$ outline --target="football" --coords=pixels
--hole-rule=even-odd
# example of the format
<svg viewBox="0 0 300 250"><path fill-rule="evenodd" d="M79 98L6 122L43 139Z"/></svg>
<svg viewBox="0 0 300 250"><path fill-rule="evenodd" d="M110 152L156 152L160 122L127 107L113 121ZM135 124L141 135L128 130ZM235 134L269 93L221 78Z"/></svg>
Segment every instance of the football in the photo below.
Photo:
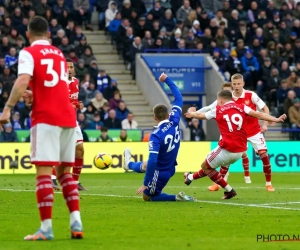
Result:
<svg viewBox="0 0 300 250"><path fill-rule="evenodd" d="M104 170L110 167L112 163L112 156L110 154L104 153L101 153L97 154L94 158L94 166L98 168L99 169Z"/></svg>

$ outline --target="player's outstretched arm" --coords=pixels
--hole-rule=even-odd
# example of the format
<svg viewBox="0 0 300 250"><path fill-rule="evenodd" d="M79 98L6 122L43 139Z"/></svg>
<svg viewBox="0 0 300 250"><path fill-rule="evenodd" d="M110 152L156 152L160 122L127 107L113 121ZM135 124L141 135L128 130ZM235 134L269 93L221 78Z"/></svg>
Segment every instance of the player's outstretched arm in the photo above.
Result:
<svg viewBox="0 0 300 250"><path fill-rule="evenodd" d="M188 118L195 118L201 120L207 120L206 115L205 117L205 113L198 113L198 111L194 112L192 112L188 110L186 114L185 112L185 117Z"/></svg>
<svg viewBox="0 0 300 250"><path fill-rule="evenodd" d="M207 106L203 107L195 112L199 113L205 113L215 108L216 108L217 104L217 100L211 104Z"/></svg>
<svg viewBox="0 0 300 250"><path fill-rule="evenodd" d="M174 98L173 106L176 106L182 109L183 103L183 98L177 86L176 85L166 74L162 73L159 79L160 82L164 82L168 85L171 90L173 95L174 95L175 99Z"/></svg>
<svg viewBox="0 0 300 250"><path fill-rule="evenodd" d="M284 120L285 120L287 116L284 114L282 115L278 118L272 116L266 113L254 111L255 110L252 110L247 114L253 117L260 119L258 120L263 120L265 121L278 123L280 122L284 122Z"/></svg>

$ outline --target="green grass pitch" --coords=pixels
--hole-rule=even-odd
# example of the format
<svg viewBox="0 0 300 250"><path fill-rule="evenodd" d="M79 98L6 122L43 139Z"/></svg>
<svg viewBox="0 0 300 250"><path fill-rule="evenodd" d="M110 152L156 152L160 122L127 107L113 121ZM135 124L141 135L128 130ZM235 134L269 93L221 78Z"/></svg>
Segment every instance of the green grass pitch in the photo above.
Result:
<svg viewBox="0 0 300 250"><path fill-rule="evenodd" d="M263 173L251 174L252 184L244 184L242 174L230 174L229 181L238 193L238 197L225 201L221 200L222 191L214 192L207 191L210 180L206 178L195 181L187 188L183 183L182 173L177 173L170 181L165 191L176 194L180 191L184 191L189 195L194 195L199 201L194 203L176 202L144 202L134 192L142 185L143 174L130 173L126 174L83 174L80 181L89 191L81 192L81 211L86 237L82 240L69 240L69 216L61 194L56 191L53 214L53 226L55 239L51 242L23 242L23 236L35 232L39 226L39 219L34 192L35 186L35 175L0 175L0 250L46 250L50 249L69 250L96 250L100 249L111 250L178 250L188 249L213 250L300 250L300 242L257 242L257 234L277 234L300 235L299 216L300 212L299 185L300 174L292 173L277 173L273 175L273 182L276 192L268 193L264 187L265 182Z"/></svg>

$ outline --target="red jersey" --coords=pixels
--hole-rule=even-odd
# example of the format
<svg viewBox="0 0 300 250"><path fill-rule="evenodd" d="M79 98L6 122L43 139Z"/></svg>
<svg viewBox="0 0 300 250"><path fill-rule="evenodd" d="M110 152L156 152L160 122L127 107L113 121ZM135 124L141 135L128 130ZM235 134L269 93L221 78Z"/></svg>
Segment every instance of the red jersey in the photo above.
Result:
<svg viewBox="0 0 300 250"><path fill-rule="evenodd" d="M218 143L220 147L234 153L245 152L247 149L247 135L246 131L247 125L247 120L248 114L252 109L243 104L237 104L232 101L230 101L223 106L219 106L208 112L204 114L208 120L212 119L216 119L220 131L221 137Z"/></svg>
<svg viewBox="0 0 300 250"><path fill-rule="evenodd" d="M78 103L79 85L78 87L79 83L79 82L77 78L74 77L73 76L71 81L68 81L69 93L69 97L71 104L75 106L76 108L78 104Z"/></svg>
<svg viewBox="0 0 300 250"><path fill-rule="evenodd" d="M243 90L243 94L239 97L235 97L233 92L233 101L238 104L244 104L251 108L253 110L261 109L266 105L253 91ZM253 117L248 116L247 119L247 126L246 130L247 134L247 138L251 137L259 133L260 133L261 130L258 119Z"/></svg>
<svg viewBox="0 0 300 250"><path fill-rule="evenodd" d="M68 70L66 60L62 52L57 48L53 46L46 40L39 40L34 42L28 47L21 50L19 55L18 74L27 74L31 75L30 88L33 94L32 115L32 126L41 123L49 124L49 125L69 128L76 127L76 116L69 100L69 92L67 84L68 78Z"/></svg>

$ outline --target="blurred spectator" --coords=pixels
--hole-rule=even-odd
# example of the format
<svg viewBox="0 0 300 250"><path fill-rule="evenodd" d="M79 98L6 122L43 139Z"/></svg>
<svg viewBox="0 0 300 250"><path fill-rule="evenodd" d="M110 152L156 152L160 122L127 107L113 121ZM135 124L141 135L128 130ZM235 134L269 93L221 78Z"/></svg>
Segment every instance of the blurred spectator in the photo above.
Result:
<svg viewBox="0 0 300 250"><path fill-rule="evenodd" d="M203 129L200 124L198 119L192 119L189 126L190 130L190 133L191 141L205 141L206 136Z"/></svg>
<svg viewBox="0 0 300 250"><path fill-rule="evenodd" d="M50 9L50 7L47 3L47 0L41 0L35 7L36 14L40 16L45 16L46 11Z"/></svg>
<svg viewBox="0 0 300 250"><path fill-rule="evenodd" d="M226 29L228 26L228 21L227 19L223 17L223 13L222 10L218 10L216 14L216 17L211 20L215 20L215 21L218 27L220 24L220 22L224 22L225 24Z"/></svg>
<svg viewBox="0 0 300 250"><path fill-rule="evenodd" d="M80 122L79 126L81 130L81 132L83 136L83 141L85 142L89 142L89 139L87 133L83 130L85 129L82 122L81 124Z"/></svg>
<svg viewBox="0 0 300 250"><path fill-rule="evenodd" d="M86 118L86 122L89 124L93 121L94 115L95 114L97 110L92 104L88 104L86 107L86 109L84 113Z"/></svg>
<svg viewBox="0 0 300 250"><path fill-rule="evenodd" d="M134 120L134 116L132 112L130 112L127 114L127 118L122 121L122 129L137 129L138 127L138 123Z"/></svg>
<svg viewBox="0 0 300 250"><path fill-rule="evenodd" d="M68 11L66 12L70 12L70 11L69 7L65 4L64 0L57 0L57 2L53 7L53 13L54 17L57 17L61 15L64 10ZM74 0L74 4L75 6L75 2L77 1Z"/></svg>
<svg viewBox="0 0 300 250"><path fill-rule="evenodd" d="M11 47L8 54L5 57L5 65L8 67L10 67L17 63L18 59L16 49L17 48Z"/></svg>
<svg viewBox="0 0 300 250"><path fill-rule="evenodd" d="M81 81L83 81L84 80L86 75L88 74L88 70L84 67L84 61L83 59L79 59L77 63L76 65L75 63L75 67L76 77Z"/></svg>
<svg viewBox="0 0 300 250"><path fill-rule="evenodd" d="M122 18L126 18L129 19L131 18L131 14L133 10L133 9L131 5L131 1L129 0L124 0L123 5L121 12Z"/></svg>
<svg viewBox="0 0 300 250"><path fill-rule="evenodd" d="M97 112L95 112L93 116L93 120L89 123L88 128L91 129L95 129L100 130L102 126L103 127L104 126L103 122L101 120L100 114Z"/></svg>
<svg viewBox="0 0 300 250"><path fill-rule="evenodd" d="M297 98L293 100L294 104L289 110L289 121L290 119L291 127L294 129L300 129L300 99L298 98ZM300 132L298 131L293 133L293 140L295 140L299 141L300 139Z"/></svg>
<svg viewBox="0 0 300 250"><path fill-rule="evenodd" d="M93 62L97 62L95 57L92 52L91 48L87 47L86 47L84 51L84 53L81 57L81 59L83 59L85 63L85 65L86 67L93 63Z"/></svg>
<svg viewBox="0 0 300 250"><path fill-rule="evenodd" d="M161 19L164 15L165 14L165 10L162 6L161 8L161 2L157 0L156 0L154 4L154 8L150 10L148 14L151 14L153 17L153 19L157 20Z"/></svg>
<svg viewBox="0 0 300 250"><path fill-rule="evenodd" d="M113 94L113 99L112 97L109 101L110 109L116 109L118 107L121 100L121 96L119 91L117 89Z"/></svg>
<svg viewBox="0 0 300 250"><path fill-rule="evenodd" d="M81 127L82 126L83 129L87 128L88 122L87 124L85 114L80 112L79 114L78 112L77 119L78 123Z"/></svg>
<svg viewBox="0 0 300 250"><path fill-rule="evenodd" d="M16 76L15 75L11 73L11 69L7 66L6 65L3 71L3 74L0 75L0 81L4 84L8 86L12 87L13 83L16 79Z"/></svg>
<svg viewBox="0 0 300 250"><path fill-rule="evenodd" d="M171 34L175 27L175 23L173 18L172 15L172 11L169 9L168 9L164 12L163 17L160 17L160 22L162 27L165 27L167 31L167 35L171 35ZM137 36L139 36L138 33ZM140 37L142 37L141 35Z"/></svg>
<svg viewBox="0 0 300 250"><path fill-rule="evenodd" d="M121 122L120 120L116 118L116 113L114 109L112 109L109 111L109 115L108 118L104 120L104 125L109 129L121 129L122 125L121 127Z"/></svg>
<svg viewBox="0 0 300 250"><path fill-rule="evenodd" d="M285 122L288 123L289 123L289 112L290 106L291 108L294 104L294 102L293 102L296 96L294 91L292 90L290 90L287 95L287 97L284 101L283 106L283 111L287 116L287 118Z"/></svg>
<svg viewBox="0 0 300 250"><path fill-rule="evenodd" d="M176 15L177 20L179 20L183 22L184 22L186 18L187 18L189 14L192 10L192 8L190 6L190 1L188 0L184 0L183 3L183 5L177 10Z"/></svg>
<svg viewBox="0 0 300 250"><path fill-rule="evenodd" d="M106 127L102 127L101 130L101 135L95 140L98 142L112 142L113 140L109 137L107 131L108 133L108 129Z"/></svg>
<svg viewBox="0 0 300 250"><path fill-rule="evenodd" d="M141 43L141 38L139 37L135 37L133 42L130 48L129 55L129 60L131 67L131 72L134 77L135 75L135 60L136 54L142 53L146 50L145 49Z"/></svg>
<svg viewBox="0 0 300 250"><path fill-rule="evenodd" d="M73 8L75 12L74 15L77 22L77 24L81 26L84 23L82 22L86 22L86 29L91 30L93 30L91 26L90 25L91 21L91 17L90 6L89 0L73 0Z"/></svg>
<svg viewBox="0 0 300 250"><path fill-rule="evenodd" d="M108 7L105 12L105 27L108 28L111 22L112 21L114 20L118 11L118 7L116 2L114 1L109 1L108 6Z"/></svg>
<svg viewBox="0 0 300 250"><path fill-rule="evenodd" d="M100 68L99 71L99 73L97 77L97 89L102 93L104 93L105 89L109 87L111 82L111 78L108 74L107 76L105 69Z"/></svg>
<svg viewBox="0 0 300 250"><path fill-rule="evenodd" d="M103 94L104 98L108 100L109 100L114 97L113 96L115 91L119 91L119 89L117 87L118 83L117 85L117 81L116 79L112 79L111 78L110 83L108 87L104 89Z"/></svg>
<svg viewBox="0 0 300 250"><path fill-rule="evenodd" d="M26 129L30 129L32 124L31 116L32 112L33 111L30 111L29 116L29 118L26 118L24 122L24 127L22 128Z"/></svg>
<svg viewBox="0 0 300 250"><path fill-rule="evenodd" d="M90 103L93 98L95 97L96 91L97 91L94 83L92 82L90 82L88 88L86 90L86 97L85 102L86 104Z"/></svg>
<svg viewBox="0 0 300 250"><path fill-rule="evenodd" d="M142 40L142 46L146 49L153 46L155 40L151 37L151 32L149 31L145 31L145 35L143 39Z"/></svg>
<svg viewBox="0 0 300 250"><path fill-rule="evenodd" d="M0 142L18 142L18 140L16 132L13 130L12 125L13 124L9 123L2 126L4 127L4 131L1 132L0 137Z"/></svg>
<svg viewBox="0 0 300 250"><path fill-rule="evenodd" d="M241 62L243 71L243 75L245 80L246 86L251 87L253 88L252 83L256 83L258 78L259 69L260 69L258 61L256 57L252 55L254 54L253 53L251 49L248 49L245 54L241 59Z"/></svg>
<svg viewBox="0 0 300 250"><path fill-rule="evenodd" d="M127 136L127 131L123 129L122 129L120 133L120 136L116 138L116 141L121 142L132 142L132 139Z"/></svg>
<svg viewBox="0 0 300 250"><path fill-rule="evenodd" d="M129 114L130 111L128 110L124 101L120 101L119 104L118 108L115 109L116 113L116 118L120 120L121 122L125 119L126 119L128 114Z"/></svg>
<svg viewBox="0 0 300 250"><path fill-rule="evenodd" d="M297 98L300 98L300 80L299 78L297 82L293 87L293 89L295 93Z"/></svg>
<svg viewBox="0 0 300 250"><path fill-rule="evenodd" d="M24 128L24 123L22 127L21 125L20 120L20 113L18 112L14 112L12 116L12 119L11 124L14 130L18 130L22 129L23 126Z"/></svg>
<svg viewBox="0 0 300 250"><path fill-rule="evenodd" d="M282 114L283 112L283 105L284 101L287 97L287 95L290 90L290 88L288 88L288 84L286 80L282 80L281 83L280 87L277 90L277 98L278 104L279 104L281 108L282 106L282 111L279 113Z"/></svg>
<svg viewBox="0 0 300 250"><path fill-rule="evenodd" d="M91 101L91 102L94 108L99 111L101 107L102 107L104 103L108 102L107 100L103 98L103 94L101 92L97 91L95 92L95 96Z"/></svg>
<svg viewBox="0 0 300 250"><path fill-rule="evenodd" d="M109 110L110 110L108 102L105 102L101 108L100 109L100 116L102 121L106 121L104 120L107 119L109 114Z"/></svg>

